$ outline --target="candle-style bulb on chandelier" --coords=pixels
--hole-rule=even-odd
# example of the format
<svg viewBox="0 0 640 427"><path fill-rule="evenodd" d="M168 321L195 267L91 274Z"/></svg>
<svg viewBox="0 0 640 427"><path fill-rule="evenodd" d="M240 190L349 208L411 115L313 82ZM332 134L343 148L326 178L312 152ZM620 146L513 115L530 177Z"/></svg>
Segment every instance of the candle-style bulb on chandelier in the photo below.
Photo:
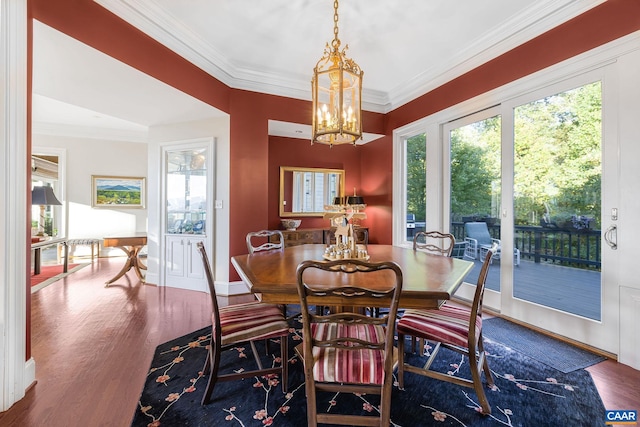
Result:
<svg viewBox="0 0 640 427"><path fill-rule="evenodd" d="M322 57L315 66L312 81L312 108L313 114L311 143L319 143L331 145L350 144L356 145L357 140L362 139L361 104L362 82L363 72L355 62L346 56L347 45L340 51L341 42L338 37L338 0L334 0L334 38L331 44L327 43Z"/></svg>

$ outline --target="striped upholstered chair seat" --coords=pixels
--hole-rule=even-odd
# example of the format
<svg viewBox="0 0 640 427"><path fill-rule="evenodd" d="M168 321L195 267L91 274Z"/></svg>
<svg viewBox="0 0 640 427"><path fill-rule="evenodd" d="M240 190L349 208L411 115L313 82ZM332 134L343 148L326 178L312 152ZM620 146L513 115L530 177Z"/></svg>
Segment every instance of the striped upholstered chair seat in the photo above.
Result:
<svg viewBox="0 0 640 427"><path fill-rule="evenodd" d="M220 308L219 312L221 328L221 345L223 346L239 342L243 342L249 340L253 341L272 338L281 337L288 335L289 326L283 317L281 309L275 305L256 302L233 305ZM213 323L215 326L215 319Z"/></svg>
<svg viewBox="0 0 640 427"><path fill-rule="evenodd" d="M492 386L494 382L484 349L482 331L482 303L490 261L498 248L496 244L487 252L477 281L473 301L471 307L461 307L445 303L440 309L418 310L407 310L397 324L399 361L398 366L398 387L404 388L404 371L472 388L475 390L483 414L489 415L492 411L484 390L481 378L483 372L488 385ZM466 379L458 376L429 369L442 347L446 348L467 356L472 379ZM435 342L435 346L430 353L427 361L421 368L404 362L405 336L410 336ZM421 356L423 355L422 342L419 347Z"/></svg>
<svg viewBox="0 0 640 427"><path fill-rule="evenodd" d="M466 347L468 344L470 309L466 307L461 307L445 304L440 309L418 310L406 310L403 316L399 321L397 325L398 333L428 340L448 343L462 347ZM476 336L479 336L482 328L482 317L477 315L475 325Z"/></svg>
<svg viewBox="0 0 640 427"><path fill-rule="evenodd" d="M394 346L395 323L402 285L402 269L394 262L369 262L358 259L343 259L332 261L303 261L297 267L297 280L303 330L303 341L295 349L303 362L307 410L307 426L322 424L339 425L390 426L391 395L394 378L393 372L398 353ZM357 408L352 412L348 408L332 409L331 413L323 409L318 412L317 403L317 392L373 394L380 396L380 404L374 414L364 414ZM354 307L366 307L373 300L388 310L388 315L380 317L367 316ZM316 303L325 300L330 307L337 302L341 309L330 312L314 310ZM334 280L339 280L350 285L340 286L327 286ZM380 288L368 289L357 285L377 283Z"/></svg>
<svg viewBox="0 0 640 427"><path fill-rule="evenodd" d="M375 384L382 385L384 381L384 349L366 349L348 350L332 347L313 347L313 372L315 381L356 384ZM343 339L358 339L371 342L384 343L386 332L385 328L379 325L364 324L352 325L330 323L316 324L311 324L311 330L315 340L328 341L338 338Z"/></svg>
<svg viewBox="0 0 640 427"><path fill-rule="evenodd" d="M212 335L209 353L202 371L205 375L209 372L209 377L205 391L201 401L203 405L209 403L214 389L217 382L276 374L280 375L283 393L287 391L288 375L288 340L289 328L281 307L256 301L223 307L219 307L217 299L213 275L210 263L203 242L198 242L197 248L202 260L205 274L209 288L212 307ZM241 343L249 343L257 366L256 370L234 370L230 373L219 373L220 361L222 352ZM281 365L263 366L255 342L279 337ZM267 340L267 352L271 351L268 346Z"/></svg>

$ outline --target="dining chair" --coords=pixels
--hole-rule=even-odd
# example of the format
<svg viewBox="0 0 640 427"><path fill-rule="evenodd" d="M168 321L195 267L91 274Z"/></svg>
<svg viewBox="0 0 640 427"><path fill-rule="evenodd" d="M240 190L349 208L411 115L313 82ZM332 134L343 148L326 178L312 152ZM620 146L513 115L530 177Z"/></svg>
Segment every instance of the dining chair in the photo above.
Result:
<svg viewBox="0 0 640 427"><path fill-rule="evenodd" d="M315 426L319 424L389 426L393 372L397 351L394 347L394 329L399 298L402 286L402 272L397 263L391 261L370 263L362 260L338 260L334 261L304 261L297 267L297 282L302 311L303 341L295 350L303 360L307 403L307 426ZM380 410L377 417L350 414L318 413L316 400L318 391L337 393L363 393L380 395ZM356 307L366 307L373 304L385 305L389 309L388 314L378 318L365 315ZM342 311L328 314L318 314L309 307L320 302L326 305L343 307ZM343 275L340 279L344 286L328 288L324 284L330 275ZM375 289L369 289L360 284L376 284Z"/></svg>
<svg viewBox="0 0 640 427"><path fill-rule="evenodd" d="M455 237L451 234L438 231L421 231L416 233L413 240L413 249L425 251L425 252L450 257L453 251L455 244Z"/></svg>
<svg viewBox="0 0 640 427"><path fill-rule="evenodd" d="M414 251L418 250L435 255L451 256L455 243L455 238L452 234L444 233L437 231L420 231L414 235L413 242L413 249ZM368 309L374 317L377 317L385 310L378 307L372 307ZM415 350L415 343L412 339L412 345ZM399 313L401 314L404 310L400 308Z"/></svg>
<svg viewBox="0 0 640 427"><path fill-rule="evenodd" d="M482 326L482 302L489 265L496 249L496 244L487 251L477 282L473 301L471 307L463 307L446 303L438 309L419 310L413 309L407 310L397 324L399 361L398 366L398 382L400 389L404 388L404 375L405 371L475 389L483 413L487 415L491 413L491 407L487 399L483 386L481 376L483 370L488 385L492 386L494 382L488 363L483 345ZM471 374L471 380L435 371L430 368L441 347L453 350L468 357ZM421 367L417 367L404 362L405 335L426 339L436 343L426 363ZM422 347L419 352L422 356Z"/></svg>
<svg viewBox="0 0 640 427"><path fill-rule="evenodd" d="M247 233L246 240L247 248L250 255L258 252L273 251L284 251L285 245L284 234L279 230L262 230L260 231ZM297 316L301 313L297 312L287 316L287 305L284 304L280 306L287 320L288 320Z"/></svg>
<svg viewBox="0 0 640 427"><path fill-rule="evenodd" d="M219 307L217 300L211 267L206 251L202 242L198 242L197 249L201 256L209 288L212 305L212 336L208 355L203 370L205 374L210 371L208 383L201 403L205 405L210 401L213 390L218 381L226 381L271 374L281 374L282 391L287 392L288 372L288 344L289 326L279 306L256 301L223 307ZM229 374L219 374L221 352L246 341L250 344L258 369L250 371L239 370ZM280 366L263 367L255 345L255 341L280 339Z"/></svg>
<svg viewBox="0 0 640 427"><path fill-rule="evenodd" d="M262 230L260 231L247 233L246 240L247 248L250 255L256 252L277 250L278 251L283 251L285 246L283 233L278 230Z"/></svg>
<svg viewBox="0 0 640 427"><path fill-rule="evenodd" d="M414 251L419 250L435 255L451 257L453 251L455 246L455 237L451 234L438 231L420 231L414 235L413 244ZM419 339L411 338L412 351L416 351L417 348L424 348L424 339L418 338ZM400 311L401 315L405 311L401 309Z"/></svg>

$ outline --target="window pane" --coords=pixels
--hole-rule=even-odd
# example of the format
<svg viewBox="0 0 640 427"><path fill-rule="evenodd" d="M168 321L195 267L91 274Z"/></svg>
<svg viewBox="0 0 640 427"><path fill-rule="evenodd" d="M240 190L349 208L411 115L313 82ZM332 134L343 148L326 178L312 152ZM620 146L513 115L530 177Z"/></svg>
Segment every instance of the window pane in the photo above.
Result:
<svg viewBox="0 0 640 427"><path fill-rule="evenodd" d="M488 223L491 228L495 227L491 234L499 233L500 205L501 192L500 187L501 169L501 120L500 116L495 116L454 129L450 132L451 156L451 210L450 215L453 233L458 241L464 240L464 222L483 221Z"/></svg>
<svg viewBox="0 0 640 427"><path fill-rule="evenodd" d="M491 240L486 237L487 232L491 238L500 239L501 181L501 117L498 115L452 129L449 136L450 144L450 177L451 181L450 208L451 232L462 247L457 248L455 256L460 256L462 251L465 258L474 260L475 264L474 270L468 277L478 277L484 255L485 245ZM481 222L486 223L483 236L467 236L464 223ZM489 274L486 284L487 288L500 291L500 278L499 269L495 268Z"/></svg>
<svg viewBox="0 0 640 427"><path fill-rule="evenodd" d="M406 209L407 216L406 221L406 236L407 240L412 240L416 231L425 231L426 209L426 134L424 133L405 139L406 175L406 198L407 202Z"/></svg>
<svg viewBox="0 0 640 427"><path fill-rule="evenodd" d="M515 129L514 192L515 246L520 251L522 268L515 270L514 296L533 302L600 321L601 263L601 182L602 164L601 159L602 121L601 84L597 82L519 106L514 109ZM527 280L536 280L536 286L527 286Z"/></svg>

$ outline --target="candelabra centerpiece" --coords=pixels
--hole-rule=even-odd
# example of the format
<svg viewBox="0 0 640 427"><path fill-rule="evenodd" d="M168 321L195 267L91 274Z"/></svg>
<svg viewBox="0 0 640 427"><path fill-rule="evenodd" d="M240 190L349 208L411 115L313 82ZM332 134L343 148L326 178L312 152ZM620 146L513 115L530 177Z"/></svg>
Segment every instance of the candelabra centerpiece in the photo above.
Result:
<svg viewBox="0 0 640 427"><path fill-rule="evenodd" d="M354 196L344 197L336 197L333 205L325 205L324 210L325 210L324 217L330 220L331 226L335 228L335 233L336 243L327 247L325 251L325 259L369 259L365 245L357 244L354 229L359 220L366 219L366 215L363 211L366 206L362 197L356 195L354 190Z"/></svg>

